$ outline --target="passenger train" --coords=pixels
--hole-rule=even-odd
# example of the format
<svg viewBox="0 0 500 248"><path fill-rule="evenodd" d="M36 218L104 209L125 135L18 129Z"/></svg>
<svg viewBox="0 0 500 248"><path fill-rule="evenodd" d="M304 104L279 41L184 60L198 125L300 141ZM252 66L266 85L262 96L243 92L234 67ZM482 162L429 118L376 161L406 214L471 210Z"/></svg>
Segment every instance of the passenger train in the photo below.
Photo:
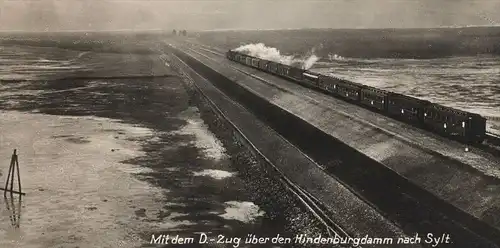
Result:
<svg viewBox="0 0 500 248"><path fill-rule="evenodd" d="M225 54L228 59L293 81L361 106L393 118L452 139L467 143L482 143L486 137L486 119L480 115L459 110L416 98L375 88L335 77L323 75L306 70L258 58L234 51L230 50Z"/></svg>

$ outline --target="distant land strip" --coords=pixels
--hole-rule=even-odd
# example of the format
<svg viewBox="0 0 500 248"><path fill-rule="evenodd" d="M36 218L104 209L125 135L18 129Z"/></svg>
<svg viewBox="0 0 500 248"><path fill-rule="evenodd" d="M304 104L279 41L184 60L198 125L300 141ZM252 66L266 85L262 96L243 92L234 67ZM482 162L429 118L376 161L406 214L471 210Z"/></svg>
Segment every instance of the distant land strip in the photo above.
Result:
<svg viewBox="0 0 500 248"><path fill-rule="evenodd" d="M162 75L130 75L110 76L72 76L53 79L56 80L92 80L111 79L145 79L162 78L175 77L175 75L171 74L164 74Z"/></svg>
<svg viewBox="0 0 500 248"><path fill-rule="evenodd" d="M0 82L20 82L33 81L50 80L48 81L57 80L100 80L105 79L103 80L110 79L108 80L117 79L147 79L160 78L177 77L176 75L170 74L164 74L162 75L132 75L110 76L71 76L59 78L42 78L20 79L0 79Z"/></svg>

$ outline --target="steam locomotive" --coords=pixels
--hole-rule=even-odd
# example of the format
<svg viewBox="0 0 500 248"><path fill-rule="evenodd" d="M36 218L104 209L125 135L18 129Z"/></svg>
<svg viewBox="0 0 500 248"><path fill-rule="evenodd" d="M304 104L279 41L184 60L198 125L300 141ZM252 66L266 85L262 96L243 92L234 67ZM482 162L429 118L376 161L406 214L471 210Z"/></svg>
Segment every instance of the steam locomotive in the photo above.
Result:
<svg viewBox="0 0 500 248"><path fill-rule="evenodd" d="M470 144L475 143L482 143L486 137L486 119L480 115L459 110L416 98L364 85L335 77L323 75L306 70L258 58L234 51L230 50L225 54L228 59L284 78L298 83L352 103L412 125L458 141Z"/></svg>

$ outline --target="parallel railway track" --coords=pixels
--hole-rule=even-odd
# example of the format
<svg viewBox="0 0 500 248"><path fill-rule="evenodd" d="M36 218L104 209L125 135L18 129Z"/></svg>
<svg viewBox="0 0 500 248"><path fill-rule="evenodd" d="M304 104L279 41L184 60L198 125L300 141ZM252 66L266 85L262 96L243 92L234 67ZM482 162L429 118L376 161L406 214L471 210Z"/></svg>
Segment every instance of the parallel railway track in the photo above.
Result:
<svg viewBox="0 0 500 248"><path fill-rule="evenodd" d="M260 152L258 148L254 146L238 127L219 109L215 103L211 101L201 88L199 88L195 83L191 83L209 104L211 109L231 127L239 140L242 144L251 149L252 153L269 166L278 177L279 180L291 194L295 196L302 205L306 211L310 212L316 219L320 223L324 226L326 231L331 238L337 237L346 240L353 239L353 237L333 220L329 216L331 213L324 204L305 190L287 178L283 172ZM180 70L182 74L192 82L194 82L192 78L186 73ZM184 61L175 55L172 55L181 63L185 64ZM203 76L195 73L200 77L207 81ZM344 247L354 247L348 245Z"/></svg>
<svg viewBox="0 0 500 248"><path fill-rule="evenodd" d="M475 147L483 149L496 155L500 155L500 135L492 133L487 131L486 134L486 138L484 143L482 144L478 144L474 145ZM194 43L190 43L191 45L198 46L198 48L202 50L213 54L219 56L225 57L225 53L219 49L213 48L202 44ZM250 74L244 71L237 68L234 68L237 70L250 75Z"/></svg>

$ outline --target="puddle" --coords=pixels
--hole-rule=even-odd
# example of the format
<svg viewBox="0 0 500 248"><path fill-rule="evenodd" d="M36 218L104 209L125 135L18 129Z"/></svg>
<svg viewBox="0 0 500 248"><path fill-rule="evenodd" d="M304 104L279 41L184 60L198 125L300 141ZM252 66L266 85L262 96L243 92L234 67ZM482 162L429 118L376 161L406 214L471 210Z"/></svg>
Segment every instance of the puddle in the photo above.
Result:
<svg viewBox="0 0 500 248"><path fill-rule="evenodd" d="M209 169L198 172L194 172L193 175L196 176L206 176L211 177L215 179L220 180L228 177L232 177L235 173L232 173L227 171L217 170L216 170Z"/></svg>
<svg viewBox="0 0 500 248"><path fill-rule="evenodd" d="M210 158L216 160L221 160L227 158L226 151L219 140L209 131L207 126L204 123L202 119L198 118L190 118L198 114L198 109L195 107L190 107L189 109L180 114L181 118L186 119L187 125L183 126L179 131L173 132L177 134L189 135L193 135L195 138L193 145L202 150L205 157Z"/></svg>
<svg viewBox="0 0 500 248"><path fill-rule="evenodd" d="M251 202L246 202L230 201L225 203L226 205L225 213L220 215L222 218L230 220L236 220L240 221L244 223L251 223L255 221L259 217L263 216L265 213L260 210L258 206Z"/></svg>

